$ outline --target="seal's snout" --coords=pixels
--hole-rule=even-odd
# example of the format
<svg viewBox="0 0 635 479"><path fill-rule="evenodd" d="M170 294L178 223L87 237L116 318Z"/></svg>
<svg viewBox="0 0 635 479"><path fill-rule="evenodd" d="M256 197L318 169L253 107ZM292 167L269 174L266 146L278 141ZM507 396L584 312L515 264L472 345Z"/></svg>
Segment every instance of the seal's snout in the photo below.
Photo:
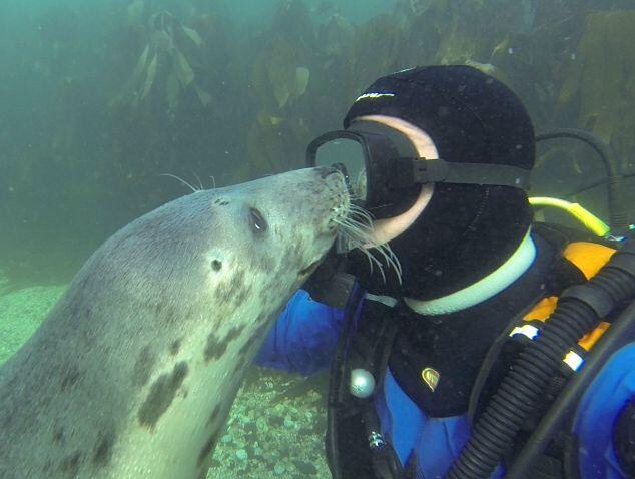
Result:
<svg viewBox="0 0 635 479"><path fill-rule="evenodd" d="M331 213L336 214L330 219L333 220L338 218L347 212L350 205L350 199L344 176L338 169L330 167L321 167L319 173L323 181L326 185L331 206Z"/></svg>

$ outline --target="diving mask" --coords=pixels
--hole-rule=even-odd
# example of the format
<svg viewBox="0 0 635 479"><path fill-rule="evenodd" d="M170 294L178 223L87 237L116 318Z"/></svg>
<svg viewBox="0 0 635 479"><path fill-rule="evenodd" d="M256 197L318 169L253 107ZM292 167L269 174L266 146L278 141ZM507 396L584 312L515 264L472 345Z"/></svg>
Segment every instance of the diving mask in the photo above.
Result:
<svg viewBox="0 0 635 479"><path fill-rule="evenodd" d="M434 182L511 186L527 190L529 181L529 171L523 168L500 164L478 163L465 163L420 157L414 145L406 135L395 129L378 122L360 120L352 123L348 129L328 132L316 138L307 146L306 155L307 166L334 166L344 174L352 200L361 207L371 210L388 208L391 213L383 217L398 215L407 210L415 201L423 184Z"/></svg>

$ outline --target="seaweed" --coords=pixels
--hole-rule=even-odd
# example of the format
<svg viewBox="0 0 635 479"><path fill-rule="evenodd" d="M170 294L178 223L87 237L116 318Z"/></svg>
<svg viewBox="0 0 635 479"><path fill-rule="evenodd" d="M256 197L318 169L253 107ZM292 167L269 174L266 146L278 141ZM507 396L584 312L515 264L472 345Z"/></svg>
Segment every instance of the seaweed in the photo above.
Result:
<svg viewBox="0 0 635 479"><path fill-rule="evenodd" d="M591 12L586 17L576 56L576 61L570 62L558 101L558 108L562 110L571 107L573 102L578 114L577 123L581 127L592 131L605 141L613 146L621 158L631 157L635 151L635 139L632 134L635 129L635 117L632 106L635 100L635 50L631 47L635 41L635 11L615 11L613 12Z"/></svg>
<svg viewBox="0 0 635 479"><path fill-rule="evenodd" d="M193 52L203 46L203 40L196 30L184 26L167 11L159 11L150 16L148 23L148 40L140 54L125 86L110 102L111 107L118 108L127 106L136 108L150 100L152 93L159 89L164 91L158 94L166 103L170 112L176 112L182 93L189 89L193 90L204 108L212 102L212 96L198 85L193 65Z"/></svg>

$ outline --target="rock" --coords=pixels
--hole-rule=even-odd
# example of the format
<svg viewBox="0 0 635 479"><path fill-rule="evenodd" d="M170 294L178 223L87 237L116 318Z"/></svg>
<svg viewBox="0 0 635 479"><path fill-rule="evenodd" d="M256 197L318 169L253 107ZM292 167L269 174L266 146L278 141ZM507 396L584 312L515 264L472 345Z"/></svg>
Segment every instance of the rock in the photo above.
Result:
<svg viewBox="0 0 635 479"><path fill-rule="evenodd" d="M37 329L48 312L57 301L65 290L67 286L57 287L38 287L26 288L0 297L0 365L16 352Z"/></svg>

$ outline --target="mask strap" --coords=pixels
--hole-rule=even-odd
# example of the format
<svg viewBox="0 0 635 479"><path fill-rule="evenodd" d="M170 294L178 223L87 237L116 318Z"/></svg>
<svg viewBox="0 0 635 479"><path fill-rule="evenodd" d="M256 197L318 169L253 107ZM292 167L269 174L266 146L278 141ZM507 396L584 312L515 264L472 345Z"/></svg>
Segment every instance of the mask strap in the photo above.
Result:
<svg viewBox="0 0 635 479"><path fill-rule="evenodd" d="M391 186L397 188L406 187L415 183L441 182L466 184L510 186L526 190L529 189L529 183L530 171L516 166L497 164L451 162L441 159L429 159L417 157L415 158L401 158L393 159L393 176L388 180Z"/></svg>

